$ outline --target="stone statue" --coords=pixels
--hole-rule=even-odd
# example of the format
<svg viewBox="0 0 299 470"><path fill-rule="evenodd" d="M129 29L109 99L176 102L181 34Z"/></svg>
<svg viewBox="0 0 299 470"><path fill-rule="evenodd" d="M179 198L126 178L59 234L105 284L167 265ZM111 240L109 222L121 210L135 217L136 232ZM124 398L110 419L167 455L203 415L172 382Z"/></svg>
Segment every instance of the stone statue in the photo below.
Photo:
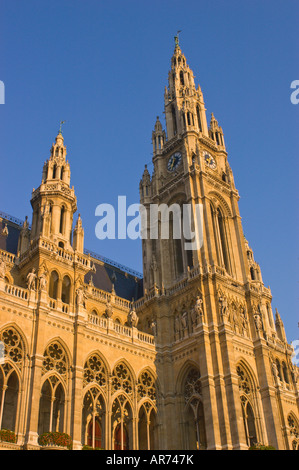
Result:
<svg viewBox="0 0 299 470"><path fill-rule="evenodd" d="M228 314L227 300L226 298L221 296L220 298L219 296L219 304L221 317L226 317Z"/></svg>
<svg viewBox="0 0 299 470"><path fill-rule="evenodd" d="M183 330L186 330L188 327L188 313L185 311L186 312L182 313L181 320L181 322Z"/></svg>
<svg viewBox="0 0 299 470"><path fill-rule="evenodd" d="M5 278L6 268L6 263L3 257L3 255L0 260L0 279L4 279Z"/></svg>
<svg viewBox="0 0 299 470"><path fill-rule="evenodd" d="M39 278L39 286L40 290L46 290L47 284L47 277L45 272L41 273L41 274Z"/></svg>
<svg viewBox="0 0 299 470"><path fill-rule="evenodd" d="M157 324L155 320L153 320L151 324L151 328L154 336L157 336Z"/></svg>
<svg viewBox="0 0 299 470"><path fill-rule="evenodd" d="M113 314L111 303L109 298L106 303L106 305L105 314L107 318L111 318Z"/></svg>
<svg viewBox="0 0 299 470"><path fill-rule="evenodd" d="M241 306L240 315L241 328L243 335L246 335L247 331L248 323L247 325L246 313L245 309L242 307Z"/></svg>
<svg viewBox="0 0 299 470"><path fill-rule="evenodd" d="M132 304L131 309L128 315L128 322L130 326L136 328L138 323L139 319L137 315L135 310L134 309L133 305Z"/></svg>
<svg viewBox="0 0 299 470"><path fill-rule="evenodd" d="M195 322L196 326L198 323L199 319L203 317L204 314L203 309L203 301L198 295L195 304L195 305L192 311L193 313L193 323Z"/></svg>
<svg viewBox="0 0 299 470"><path fill-rule="evenodd" d="M85 309L85 303L86 295L82 286L80 286L76 291L77 298L76 296L77 307L82 305Z"/></svg>
<svg viewBox="0 0 299 470"><path fill-rule="evenodd" d="M31 272L28 273L27 278L27 286L29 290L35 290L36 286L36 281L37 277L35 268L33 268Z"/></svg>
<svg viewBox="0 0 299 470"><path fill-rule="evenodd" d="M254 316L255 326L257 331L261 331L263 328L262 320L261 318L261 314L258 312L256 312Z"/></svg>

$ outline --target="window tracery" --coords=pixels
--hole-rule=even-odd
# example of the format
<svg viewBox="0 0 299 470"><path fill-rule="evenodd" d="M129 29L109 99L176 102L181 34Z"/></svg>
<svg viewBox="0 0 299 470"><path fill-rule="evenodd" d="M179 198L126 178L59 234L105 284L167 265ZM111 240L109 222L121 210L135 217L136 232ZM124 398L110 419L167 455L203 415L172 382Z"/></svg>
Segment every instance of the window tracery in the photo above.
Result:
<svg viewBox="0 0 299 470"><path fill-rule="evenodd" d="M201 393L202 389L200 380L201 376L199 371L197 369L193 368L192 368L188 374L188 375L185 382L184 393L185 402L188 403L192 397L194 399L201 397Z"/></svg>
<svg viewBox="0 0 299 470"><path fill-rule="evenodd" d="M83 383L84 387L89 384L95 382L101 387L106 387L107 383L107 373L106 368L103 362L97 354L93 354L95 355L90 356L86 362L84 366L84 374Z"/></svg>
<svg viewBox="0 0 299 470"><path fill-rule="evenodd" d="M117 392L115 391L121 390L125 391L128 395L133 393L133 382L131 374L128 368L124 363L120 363L114 368L112 376L112 393Z"/></svg>
<svg viewBox="0 0 299 470"><path fill-rule="evenodd" d="M11 327L2 332L0 335L0 340L4 343L5 353L5 358L11 359L11 360L16 366L20 371L24 363L24 345L22 339L20 335L15 328ZM9 372L11 366L6 363L2 370Z"/></svg>
<svg viewBox="0 0 299 470"><path fill-rule="evenodd" d="M237 372L239 380L239 387L240 393L243 392L247 395L249 395L251 392L251 384L248 376L243 368L240 367L242 366L237 366Z"/></svg>
<svg viewBox="0 0 299 470"><path fill-rule="evenodd" d="M288 424L291 436L293 436L297 439L299 439L299 426L298 424L293 417L294 416L289 415L288 418Z"/></svg>
<svg viewBox="0 0 299 470"><path fill-rule="evenodd" d="M139 400L145 397L147 397L154 402L156 401L156 389L155 382L153 377L148 371L144 371L140 376L138 380L137 390L138 398Z"/></svg>
<svg viewBox="0 0 299 470"><path fill-rule="evenodd" d="M49 345L46 349L44 354L44 358L42 368L42 376L51 371L55 371L66 381L67 377L68 367L68 363L66 354L63 348L58 342L54 342Z"/></svg>

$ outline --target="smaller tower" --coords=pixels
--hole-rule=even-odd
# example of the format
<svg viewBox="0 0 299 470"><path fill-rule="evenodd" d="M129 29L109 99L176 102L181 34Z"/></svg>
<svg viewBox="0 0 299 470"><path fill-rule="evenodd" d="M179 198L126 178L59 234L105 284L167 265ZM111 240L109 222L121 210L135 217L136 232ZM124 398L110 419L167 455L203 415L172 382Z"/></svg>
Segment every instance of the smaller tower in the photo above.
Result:
<svg viewBox="0 0 299 470"><path fill-rule="evenodd" d="M42 175L42 182L38 189L33 190L31 202L33 210L33 214L31 236L31 241L36 240L41 237L46 238L57 244L60 248L71 249L71 242L73 215L77 209L77 204L74 189L70 187L70 166L66 158L66 148L64 144L64 138L60 129L50 151L50 158L44 163Z"/></svg>
<svg viewBox="0 0 299 470"><path fill-rule="evenodd" d="M212 112L209 130L209 136L219 148L219 150L224 150L225 152L225 147L223 131L222 129L215 118L213 113Z"/></svg>
<svg viewBox="0 0 299 470"><path fill-rule="evenodd" d="M74 251L81 253L85 252L84 251L84 230L82 226L82 221L81 216L79 213L78 218L74 229L73 236L73 247Z"/></svg>
<svg viewBox="0 0 299 470"><path fill-rule="evenodd" d="M154 130L152 133L153 154L154 155L161 154L164 146L166 142L166 134L164 130L162 129L162 125L159 119L159 115L157 117Z"/></svg>

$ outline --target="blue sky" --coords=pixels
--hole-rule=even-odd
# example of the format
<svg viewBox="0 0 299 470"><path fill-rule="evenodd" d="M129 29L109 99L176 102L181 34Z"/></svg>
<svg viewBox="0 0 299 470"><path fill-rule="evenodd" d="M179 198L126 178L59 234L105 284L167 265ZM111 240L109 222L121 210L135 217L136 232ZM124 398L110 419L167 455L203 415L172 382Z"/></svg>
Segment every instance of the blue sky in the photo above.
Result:
<svg viewBox="0 0 299 470"><path fill-rule="evenodd" d="M146 163L151 171L152 154L151 135L157 114L163 120L163 97L174 46L173 37L179 28L181 47L203 91L209 120L212 111L223 128L230 163L240 195L240 208L245 235L254 251L255 258L260 264L265 285L270 285L273 296L273 309L278 308L284 321L289 341L298 339L298 121L299 107L290 103L291 81L299 79L298 60L298 23L299 4L297 0L229 0L201 1L153 0L149 1L53 0L0 0L0 78L5 84L5 105L0 105L1 171L0 210L23 219L27 214L31 220L31 189L40 185L43 162L47 159L61 120L65 120L64 133L72 173L71 182L75 189L85 230L85 247L137 270L142 271L141 241L99 241L95 236L95 207L102 202L116 204L118 195L126 195L129 204L139 201L139 181Z"/></svg>

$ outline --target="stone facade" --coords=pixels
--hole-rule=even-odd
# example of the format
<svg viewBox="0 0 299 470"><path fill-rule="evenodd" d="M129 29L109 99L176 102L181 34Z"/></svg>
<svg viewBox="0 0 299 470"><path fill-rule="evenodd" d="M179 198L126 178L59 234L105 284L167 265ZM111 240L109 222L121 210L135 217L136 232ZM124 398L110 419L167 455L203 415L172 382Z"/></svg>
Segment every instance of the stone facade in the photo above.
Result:
<svg viewBox="0 0 299 470"><path fill-rule="evenodd" d="M280 449L291 449L299 447L298 390L298 368L291 363L292 348L287 342L282 321L277 311L273 318L270 289L264 286L260 269L244 236L238 206L239 197L228 161L223 132L213 115L208 126L202 90L195 87L193 75L176 39L169 75L169 85L165 90L166 132L158 117L153 133L153 175L145 168L140 184L140 200L146 211L148 236L143 239L143 293L138 295L141 279L86 252L84 248L84 231L80 213L73 228L73 219L77 209L75 191L70 185L70 170L61 129L51 149L50 158L44 164L41 184L32 194L32 224L2 217L0 277L0 337L5 349L5 357L0 366L0 429L10 429L17 434L17 444L4 444L6 448L39 449L38 436L49 431L65 432L72 437L74 450L84 445L109 449L246 449L257 442ZM161 237L163 218L159 212L157 220L157 238L149 237L150 209L154 204L190 208L194 223L197 206L202 208L202 243L195 249L185 250L186 237ZM127 296L118 292L117 276L132 287ZM15 253L6 241L18 233ZM173 225L175 215L172 211L169 223ZM102 283L95 285L100 275Z"/></svg>

